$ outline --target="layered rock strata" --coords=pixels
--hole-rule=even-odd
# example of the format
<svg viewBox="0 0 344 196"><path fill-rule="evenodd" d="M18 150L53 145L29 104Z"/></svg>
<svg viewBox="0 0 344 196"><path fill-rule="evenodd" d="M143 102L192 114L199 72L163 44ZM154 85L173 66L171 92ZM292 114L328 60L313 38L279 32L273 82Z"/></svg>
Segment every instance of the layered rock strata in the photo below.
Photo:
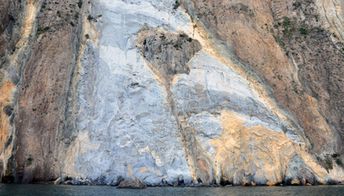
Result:
<svg viewBox="0 0 344 196"><path fill-rule="evenodd" d="M71 184L100 184L117 185L124 180L142 182L149 185L237 184L248 185L339 183L344 180L343 147L344 115L343 94L344 85L342 81L344 53L343 36L344 4L338 0L309 0L305 1L269 0L203 0L162 1L146 0L67 0L59 1L37 0L14 1L5 0L0 6L0 156L2 181L22 183L56 181Z"/></svg>

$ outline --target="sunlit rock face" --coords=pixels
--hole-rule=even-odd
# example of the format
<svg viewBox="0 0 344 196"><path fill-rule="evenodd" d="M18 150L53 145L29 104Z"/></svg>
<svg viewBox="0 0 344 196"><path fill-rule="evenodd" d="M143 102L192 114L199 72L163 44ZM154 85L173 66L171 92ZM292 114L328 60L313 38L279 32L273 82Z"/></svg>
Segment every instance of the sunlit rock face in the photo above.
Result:
<svg viewBox="0 0 344 196"><path fill-rule="evenodd" d="M134 2L112 1L93 1L91 15L99 16L93 30L97 32L94 41L88 40L80 70L80 79L77 89L78 95L77 99L80 109L77 113L76 138L71 144L67 153L64 170L68 176L78 176L95 180L101 180L105 183L116 183L117 178L121 176L125 178L132 178L136 177L154 185L166 182L171 183L180 180L190 183L192 179L187 163L181 135L176 118L173 113L168 96L170 96L163 82L159 80L159 75L155 74L141 54L137 47L137 35L144 25L154 27L168 25L171 30L179 26L167 22L170 14L172 3L163 4L160 9L150 2ZM182 27L187 25L187 18L181 16L177 21Z"/></svg>
<svg viewBox="0 0 344 196"><path fill-rule="evenodd" d="M239 0L233 1L115 0L93 0L89 1L67 0L56 2L42 1L24 1L17 4L8 2L0 6L9 8L7 13L0 12L1 27L0 52L3 56L0 60L0 132L2 179L6 182L29 182L57 180L67 184L100 184L117 185L123 180L138 180L149 185L185 185L202 184L273 185L283 183L306 184L343 182L344 178L342 150L343 112L341 93L344 88L339 77L342 72L344 54L342 50L343 4L339 1L279 1L275 0L257 1ZM8 13L21 13L14 17L9 17Z"/></svg>

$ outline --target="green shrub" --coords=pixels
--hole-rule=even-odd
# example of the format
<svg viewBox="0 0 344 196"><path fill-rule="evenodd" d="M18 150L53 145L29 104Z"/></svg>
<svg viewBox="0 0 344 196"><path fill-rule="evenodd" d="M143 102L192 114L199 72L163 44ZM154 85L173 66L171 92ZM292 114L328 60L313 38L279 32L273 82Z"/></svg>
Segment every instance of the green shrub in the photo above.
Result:
<svg viewBox="0 0 344 196"><path fill-rule="evenodd" d="M291 22L291 20L287 17L283 17L283 22L282 23L284 28L286 29L290 28Z"/></svg>
<svg viewBox="0 0 344 196"><path fill-rule="evenodd" d="M341 167L344 167L344 165L341 159L337 158L336 160L336 164Z"/></svg>
<svg viewBox="0 0 344 196"><path fill-rule="evenodd" d="M301 35L307 35L308 34L308 30L304 27L301 27L300 29L299 27L299 31Z"/></svg>
<svg viewBox="0 0 344 196"><path fill-rule="evenodd" d="M46 27L42 28L44 27L39 27L37 30L37 34L39 35L43 33L48 31L50 28L51 27Z"/></svg>

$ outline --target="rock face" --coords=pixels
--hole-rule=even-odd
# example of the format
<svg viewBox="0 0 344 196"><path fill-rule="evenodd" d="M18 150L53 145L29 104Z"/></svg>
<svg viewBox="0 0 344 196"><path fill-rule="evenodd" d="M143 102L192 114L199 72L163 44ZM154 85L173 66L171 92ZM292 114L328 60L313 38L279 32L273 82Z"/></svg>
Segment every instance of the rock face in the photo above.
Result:
<svg viewBox="0 0 344 196"><path fill-rule="evenodd" d="M138 189L142 189L146 188L146 185L139 180L137 179L133 180L128 181L124 180L119 183L118 188L127 188Z"/></svg>
<svg viewBox="0 0 344 196"><path fill-rule="evenodd" d="M266 184L271 185L283 183L292 184L341 183L344 179L344 151L342 147L344 139L344 85L342 77L344 73L344 3L339 0L292 0L215 0L164 0L160 1L150 0L65 0L61 1L35 0L16 1L4 0L0 7L0 164L2 181L22 183L53 181L69 184L148 185L236 184L247 185Z"/></svg>

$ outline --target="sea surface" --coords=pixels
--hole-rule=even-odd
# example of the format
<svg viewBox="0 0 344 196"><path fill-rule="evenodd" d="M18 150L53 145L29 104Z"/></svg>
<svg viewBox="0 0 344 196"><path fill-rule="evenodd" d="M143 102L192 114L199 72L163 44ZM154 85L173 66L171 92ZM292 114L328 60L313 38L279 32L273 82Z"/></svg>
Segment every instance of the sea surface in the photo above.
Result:
<svg viewBox="0 0 344 196"><path fill-rule="evenodd" d="M196 196L207 195L211 196L216 195L222 196L233 195L267 195L271 196L292 195L302 195L300 196L308 195L312 196L323 195L329 196L333 195L344 196L344 186L297 186L275 187L209 187L187 188L177 187L179 188L171 187L163 187L149 188L141 190L129 189L118 189L114 187L106 186L78 186L56 185L10 185L0 184L0 195L17 196L58 196L62 195L71 196L118 196L138 196L142 195L163 196Z"/></svg>

